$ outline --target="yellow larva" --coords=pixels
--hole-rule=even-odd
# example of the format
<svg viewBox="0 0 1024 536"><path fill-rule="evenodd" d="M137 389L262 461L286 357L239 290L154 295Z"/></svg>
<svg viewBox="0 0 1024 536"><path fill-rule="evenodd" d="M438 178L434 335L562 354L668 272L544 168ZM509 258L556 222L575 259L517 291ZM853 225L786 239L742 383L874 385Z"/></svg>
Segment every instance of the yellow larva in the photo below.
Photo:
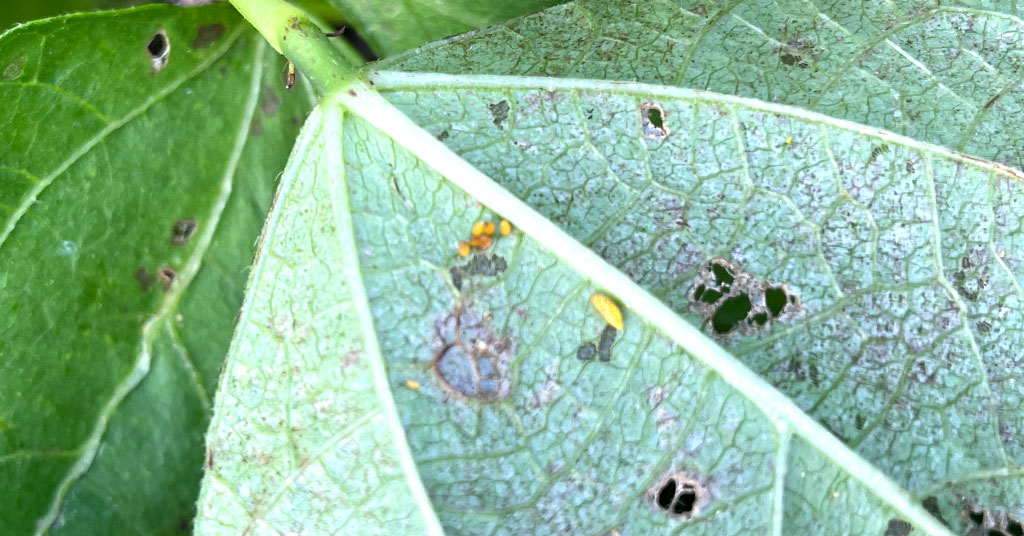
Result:
<svg viewBox="0 0 1024 536"><path fill-rule="evenodd" d="M623 321L622 314L617 304L612 299L602 294L596 293L591 296L591 302L595 308L607 323L616 329L621 331L623 328Z"/></svg>
<svg viewBox="0 0 1024 536"><path fill-rule="evenodd" d="M420 386L419 382L415 381L417 380L408 379L405 383L406 388L410 390L415 391L419 390Z"/></svg>

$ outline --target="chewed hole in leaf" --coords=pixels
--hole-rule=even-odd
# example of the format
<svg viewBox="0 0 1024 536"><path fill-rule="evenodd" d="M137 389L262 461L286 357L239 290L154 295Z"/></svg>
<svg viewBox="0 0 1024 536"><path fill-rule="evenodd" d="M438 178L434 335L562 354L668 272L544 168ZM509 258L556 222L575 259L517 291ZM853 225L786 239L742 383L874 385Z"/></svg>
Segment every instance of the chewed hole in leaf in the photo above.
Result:
<svg viewBox="0 0 1024 536"><path fill-rule="evenodd" d="M774 321L800 311L799 299L789 290L788 286L759 281L747 272L723 259L711 259L699 273L689 294L691 309L705 318L715 335L725 335L735 331L748 332L766 327Z"/></svg>
<svg viewBox="0 0 1024 536"><path fill-rule="evenodd" d="M658 506L665 510L670 509L676 496L676 483L674 479L669 479L659 491L657 497L657 502Z"/></svg>
<svg viewBox="0 0 1024 536"><path fill-rule="evenodd" d="M776 317L780 315L788 300L786 291L781 287L770 287L765 290L765 301L768 311L772 317Z"/></svg>
<svg viewBox="0 0 1024 536"><path fill-rule="evenodd" d="M730 332L738 325L747 318L752 306L749 296L745 294L741 294L726 299L717 309L711 320L712 326L715 332L719 334L724 334Z"/></svg>
<svg viewBox="0 0 1024 536"><path fill-rule="evenodd" d="M497 103L488 104L488 111L492 116L494 125L502 129L502 124L507 118L510 110L510 106L507 100L503 100Z"/></svg>
<svg viewBox="0 0 1024 536"><path fill-rule="evenodd" d="M1008 518L1006 526L1006 532L1012 536L1024 536L1024 526L1022 526L1021 522L1011 518Z"/></svg>
<svg viewBox="0 0 1024 536"><path fill-rule="evenodd" d="M157 73L168 65L171 46L165 31L166 30L160 29L153 35L147 43L145 48L151 59L152 73Z"/></svg>
<svg viewBox="0 0 1024 536"><path fill-rule="evenodd" d="M671 518L682 520L689 519L697 515L707 501L705 487L693 479L679 473L673 473L664 478L647 492L647 497L651 504Z"/></svg>
<svg viewBox="0 0 1024 536"><path fill-rule="evenodd" d="M641 124L644 137L654 139L663 139L669 135L670 130L667 124L667 118L666 113L663 107L651 101L645 101L641 107Z"/></svg>

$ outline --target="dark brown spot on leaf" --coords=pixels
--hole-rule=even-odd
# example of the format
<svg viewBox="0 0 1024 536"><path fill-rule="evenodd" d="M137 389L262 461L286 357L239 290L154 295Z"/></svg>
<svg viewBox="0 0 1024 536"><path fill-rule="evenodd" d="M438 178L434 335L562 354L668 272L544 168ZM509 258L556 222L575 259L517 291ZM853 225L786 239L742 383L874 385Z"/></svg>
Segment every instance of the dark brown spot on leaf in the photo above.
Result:
<svg viewBox="0 0 1024 536"><path fill-rule="evenodd" d="M268 85L264 85L262 91L262 95L260 103L261 111L265 116L270 117L274 116L279 110L281 103L280 99L272 86Z"/></svg>
<svg viewBox="0 0 1024 536"><path fill-rule="evenodd" d="M173 245L179 246L187 244L195 233L198 227L198 222L194 219L180 219L173 223L170 240Z"/></svg>
<svg viewBox="0 0 1024 536"><path fill-rule="evenodd" d="M507 118L510 110L510 106L507 100L503 100L497 103L488 104L488 109L493 118L494 125L500 128L502 124Z"/></svg>
<svg viewBox="0 0 1024 536"><path fill-rule="evenodd" d="M164 290L169 291L173 286L177 279L177 271L168 267L163 267L157 270L157 277L162 281Z"/></svg>
<svg viewBox="0 0 1024 536"><path fill-rule="evenodd" d="M911 524L904 520L895 518L889 520L884 536L907 536L912 532L913 528Z"/></svg>
<svg viewBox="0 0 1024 536"><path fill-rule="evenodd" d="M147 292L149 291L156 278L152 275L143 267L139 267L135 273L135 278L138 282L142 291Z"/></svg>
<svg viewBox="0 0 1024 536"><path fill-rule="evenodd" d="M220 39L225 34L225 26L220 22L202 26L198 30L192 44L193 49L201 49L209 46Z"/></svg>

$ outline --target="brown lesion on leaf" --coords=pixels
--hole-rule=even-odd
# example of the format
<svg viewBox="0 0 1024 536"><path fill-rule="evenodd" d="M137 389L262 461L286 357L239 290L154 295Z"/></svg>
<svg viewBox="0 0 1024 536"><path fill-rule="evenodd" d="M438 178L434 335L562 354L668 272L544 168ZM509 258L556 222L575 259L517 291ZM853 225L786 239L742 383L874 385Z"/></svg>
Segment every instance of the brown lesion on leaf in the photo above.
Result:
<svg viewBox="0 0 1024 536"><path fill-rule="evenodd" d="M173 245L178 246L187 244L198 229L198 224L196 219L190 218L184 218L173 222L170 240Z"/></svg>
<svg viewBox="0 0 1024 536"><path fill-rule="evenodd" d="M894 518L889 520L884 536L907 536L911 534L913 527L909 522L901 519Z"/></svg>
<svg viewBox="0 0 1024 536"><path fill-rule="evenodd" d="M736 332L746 334L765 328L774 321L793 316L803 310L798 297L787 285L759 281L750 274L724 259L716 258L705 264L698 274L688 294L691 310L706 319L705 324L710 325L713 335L723 336Z"/></svg>
<svg viewBox="0 0 1024 536"><path fill-rule="evenodd" d="M206 48L220 39L225 33L226 28L221 22L214 23L202 26L197 30L197 34L193 40L192 45L192 49L199 49Z"/></svg>
<svg viewBox="0 0 1024 536"><path fill-rule="evenodd" d="M509 335L495 333L492 326L492 315L486 312L482 314L471 307L460 303L453 312L435 320L434 357L430 365L441 386L451 393L462 398L485 402L494 402L507 397L510 391L509 364L516 345L515 339Z"/></svg>
<svg viewBox="0 0 1024 536"><path fill-rule="evenodd" d="M162 283L164 291L169 291L177 281L178 275L175 269L168 267L162 267L157 270L157 276Z"/></svg>
<svg viewBox="0 0 1024 536"><path fill-rule="evenodd" d="M507 262L505 258L499 255L495 254L488 255L479 251L473 255L465 264L453 266L448 270L453 284L457 290L461 291L464 281L473 276L495 276L503 272L507 269Z"/></svg>
<svg viewBox="0 0 1024 536"><path fill-rule="evenodd" d="M502 100L502 101L488 105L488 110L493 118L493 122L495 126L502 128L502 124L507 118L510 110L510 106L507 100Z"/></svg>
<svg viewBox="0 0 1024 536"><path fill-rule="evenodd" d="M151 59L152 74L155 74L164 69L168 64L171 45L165 30L158 29L146 44L145 49Z"/></svg>
<svg viewBox="0 0 1024 536"><path fill-rule="evenodd" d="M135 272L134 276L140 287L143 292L148 292L156 280L156 277L148 272L144 267L139 267Z"/></svg>
<svg viewBox="0 0 1024 536"><path fill-rule="evenodd" d="M667 114L662 106L652 101L645 101L641 106L640 110L642 131L645 138L656 139L663 139L669 136L670 132L667 121Z"/></svg>
<svg viewBox="0 0 1024 536"><path fill-rule="evenodd" d="M645 500L655 509L672 519L683 521L697 517L708 505L711 499L705 482L685 472L675 471L664 476L644 494Z"/></svg>
<svg viewBox="0 0 1024 536"><path fill-rule="evenodd" d="M271 117L276 115L281 105L281 101L274 88L269 85L264 85L262 89L262 95L260 101L260 109L264 116Z"/></svg>

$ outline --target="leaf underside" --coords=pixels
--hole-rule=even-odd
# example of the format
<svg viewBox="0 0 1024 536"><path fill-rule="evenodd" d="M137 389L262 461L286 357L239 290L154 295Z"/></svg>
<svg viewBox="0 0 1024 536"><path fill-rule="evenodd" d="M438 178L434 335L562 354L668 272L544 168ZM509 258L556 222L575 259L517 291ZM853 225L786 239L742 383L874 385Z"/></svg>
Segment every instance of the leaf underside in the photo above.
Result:
<svg viewBox="0 0 1024 536"><path fill-rule="evenodd" d="M217 375L230 338L256 236L270 202L274 178L283 165L309 102L305 94L282 95L279 88L282 63L228 5L185 10L163 6L105 14L75 15L21 26L0 37L0 246L6 262L0 273L0 308L6 317L0 332L0 533L16 535L44 531L56 534L177 534L189 530L202 467L204 434ZM154 64L154 35L162 29L170 47L166 63Z"/></svg>
<svg viewBox="0 0 1024 536"><path fill-rule="evenodd" d="M347 117L339 131L324 128L320 135L341 139L344 173L332 182L350 201L330 211L351 211L361 274L392 390L421 477L445 530L454 534L580 533L901 534L913 529L896 510L904 494L887 495L862 482L876 467L909 491L911 499L955 531L1020 529L1024 511L1020 466L1024 453L1019 364L1024 204L1017 170L960 155L952 149L1017 167L1016 130L1002 127L1014 113L1016 19L1003 13L952 6L909 11L890 3L847 18L847 7L733 2L722 7L597 1L571 3L503 25L440 42L377 64L368 72L377 89L418 124L727 348L875 467L835 466L820 440L791 431L769 404L758 404L715 371L714 355L690 356L649 320L626 312L626 329L608 344L604 323L588 302L595 285L545 249L545 237L514 232L486 250L461 259L456 247L477 220L500 220L502 206L485 207L363 120ZM796 104L826 114L664 86L607 83L599 79L663 83ZM229 486L248 512L259 512L266 495ZM315 484L290 478L280 496L303 501ZM330 382L338 390L306 403L331 407L352 387ZM301 324L274 344L317 332L314 323ZM297 530L281 520L249 523L256 529ZM351 513L336 482L333 512ZM338 242L302 242L303 249L330 251ZM326 354L316 366L341 367L342 356ZM324 444L303 444L304 452L330 453ZM328 381L305 377L302 385L327 386ZM980 60L992 76L976 77ZM662 501L669 480L677 491ZM297 216L296 226L317 227Z"/></svg>

